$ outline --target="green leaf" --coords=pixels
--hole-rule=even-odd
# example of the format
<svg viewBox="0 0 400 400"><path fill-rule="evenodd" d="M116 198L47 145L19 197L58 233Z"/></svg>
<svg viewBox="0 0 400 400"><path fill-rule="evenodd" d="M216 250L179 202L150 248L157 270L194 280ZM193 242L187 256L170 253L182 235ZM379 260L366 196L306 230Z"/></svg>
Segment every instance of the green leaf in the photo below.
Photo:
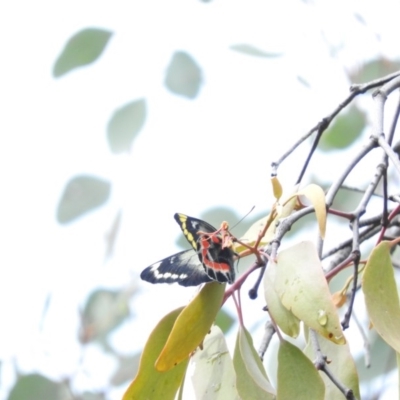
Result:
<svg viewBox="0 0 400 400"><path fill-rule="evenodd" d="M330 150L343 149L349 147L361 134L366 124L366 115L355 106L352 106L346 113L342 113L334 120L332 125L328 129L322 136L319 144L321 150L327 151Z"/></svg>
<svg viewBox="0 0 400 400"><path fill-rule="evenodd" d="M93 62L99 57L105 48L112 34L112 32L106 30L93 28L88 28L80 31L70 38L63 50L57 59L53 68L53 76L57 78L62 76L75 69Z"/></svg>
<svg viewBox="0 0 400 400"><path fill-rule="evenodd" d="M221 306L226 284L220 284L216 282L212 282L206 284L197 295L185 308L179 316L176 321L169 337L156 362L155 366L158 371L167 371L187 359L196 348L201 345L205 336L209 331Z"/></svg>
<svg viewBox="0 0 400 400"><path fill-rule="evenodd" d="M269 58L275 58L280 57L284 54L280 53L272 53L266 52L257 48L254 46L247 44L238 44L230 46L231 50L232 50L248 55L256 57Z"/></svg>
<svg viewBox="0 0 400 400"><path fill-rule="evenodd" d="M173 400L177 392L183 381L188 362L188 359L169 371L165 372L160 372L155 369L154 364L166 342L169 335L177 318L184 308L179 308L166 315L158 324L150 335L143 351L141 358L138 372L135 378L126 391L122 400L157 399Z"/></svg>
<svg viewBox="0 0 400 400"><path fill-rule="evenodd" d="M192 359L195 366L194 372L192 378L195 394L197 399L219 400L231 399L229 400L241 400L235 387L236 377L232 360L222 332L217 326L213 326L210 333L205 337L203 349L196 352Z"/></svg>
<svg viewBox="0 0 400 400"><path fill-rule="evenodd" d="M104 204L108 200L110 193L111 185L108 181L88 175L81 175L73 178L67 183L58 206L57 213L57 219L59 223L64 224L68 223L80 217L84 214Z"/></svg>
<svg viewBox="0 0 400 400"><path fill-rule="evenodd" d="M274 284L275 289L279 296L283 306L310 327L317 331L320 335L338 344L344 344L346 341L342 331L341 326L335 305L333 303L327 282L324 275L321 263L316 250L312 242L308 241L304 241L278 253L276 266L276 278Z"/></svg>
<svg viewBox="0 0 400 400"><path fill-rule="evenodd" d="M179 51L174 54L167 70L165 82L166 87L172 92L190 99L194 99L198 95L202 81L201 70L193 58L186 52Z"/></svg>
<svg viewBox="0 0 400 400"><path fill-rule="evenodd" d="M311 400L324 400L324 395L325 389L324 384L318 372L313 364L303 353L299 348L282 339L278 353L278 377L277 400Z"/></svg>
<svg viewBox="0 0 400 400"><path fill-rule="evenodd" d="M264 294L269 311L273 317L275 322L283 332L290 336L295 338L299 335L300 327L300 321L291 311L284 307L275 288L275 284L277 277L277 265L274 263L270 263L264 275Z"/></svg>
<svg viewBox="0 0 400 400"><path fill-rule="evenodd" d="M355 398L360 399L358 374L356 366L347 343L344 345L337 345L330 341L322 337L318 337L320 348L322 352L327 358L329 362L328 367L332 374L347 388L352 389ZM319 372L320 375L325 385L325 400L343 400L344 398L343 394L325 373ZM315 355L309 340L306 348L304 349L304 353L308 356L310 360L314 359Z"/></svg>
<svg viewBox="0 0 400 400"><path fill-rule="evenodd" d="M46 377L39 374L29 374L31 375L20 376L9 393L7 400L23 400L21 399L38 400L48 399L57 400L61 400L69 398L70 392L65 384L58 383L50 380Z"/></svg>
<svg viewBox="0 0 400 400"><path fill-rule="evenodd" d="M362 286L365 298L365 301L369 317L379 335L398 353L400 353L400 311L399 298L390 255L390 250L391 246L390 242L384 241L375 247L370 256L366 265L363 277Z"/></svg>
<svg viewBox="0 0 400 400"><path fill-rule="evenodd" d="M357 67L354 71L350 73L350 78L351 82L356 83L362 83L371 81L383 76L388 75L397 71L400 69L400 62L397 60L391 60L383 58L379 58L366 63L362 68Z"/></svg>
<svg viewBox="0 0 400 400"><path fill-rule="evenodd" d="M268 378L263 365L257 353L254 348L251 336L244 327L240 327L238 333L234 355L234 365L236 373L236 381L237 389L242 399L262 400L275 399L275 391L268 380Z"/></svg>
<svg viewBox="0 0 400 400"><path fill-rule="evenodd" d="M109 145L112 152L117 154L124 151L129 152L135 138L140 131L142 129L146 119L147 110L146 99L140 99L135 101L131 102L116 110L109 122L107 128L107 136Z"/></svg>
<svg viewBox="0 0 400 400"><path fill-rule="evenodd" d="M130 315L129 306L129 299L133 293L127 293L122 291L103 289L98 289L91 293L85 305L82 315L82 322L80 339L82 343L86 343L96 339L104 340L107 335L120 325Z"/></svg>
<svg viewBox="0 0 400 400"><path fill-rule="evenodd" d="M223 309L219 309L221 310L218 313L215 321L215 325L216 325L221 329L223 333L227 333L232 327L235 322L235 319L227 312Z"/></svg>

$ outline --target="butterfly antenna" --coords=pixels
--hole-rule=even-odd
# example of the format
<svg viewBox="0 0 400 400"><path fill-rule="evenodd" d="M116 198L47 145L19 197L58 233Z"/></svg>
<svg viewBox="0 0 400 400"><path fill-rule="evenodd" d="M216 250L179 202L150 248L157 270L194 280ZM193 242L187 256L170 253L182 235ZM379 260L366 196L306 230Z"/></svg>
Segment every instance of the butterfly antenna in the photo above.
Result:
<svg viewBox="0 0 400 400"><path fill-rule="evenodd" d="M236 224L231 228L229 229L233 229L243 221L255 208L255 206L253 206L237 223L236 221Z"/></svg>

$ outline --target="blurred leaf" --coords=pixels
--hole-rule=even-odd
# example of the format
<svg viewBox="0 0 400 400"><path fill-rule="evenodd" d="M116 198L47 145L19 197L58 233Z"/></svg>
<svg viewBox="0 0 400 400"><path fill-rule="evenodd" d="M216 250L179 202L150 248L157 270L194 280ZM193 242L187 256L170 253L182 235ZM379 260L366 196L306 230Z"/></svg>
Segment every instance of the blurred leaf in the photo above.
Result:
<svg viewBox="0 0 400 400"><path fill-rule="evenodd" d="M139 370L135 378L126 391L122 400L157 399L170 400L174 400L176 394L183 381L188 362L188 359L166 372L160 372L155 369L155 362L164 346L177 319L184 308L179 308L166 315L157 325L150 335L143 351L140 361Z"/></svg>
<svg viewBox="0 0 400 400"><path fill-rule="evenodd" d="M222 332L226 334L232 327L235 322L235 319L227 312L223 309L220 309L216 317L215 324L216 325L222 330Z"/></svg>
<svg viewBox="0 0 400 400"><path fill-rule="evenodd" d="M303 77L298 75L297 78L297 79L301 84L307 88L311 88L311 86L307 80Z"/></svg>
<svg viewBox="0 0 400 400"><path fill-rule="evenodd" d="M280 53L269 53L259 49L254 46L247 44L238 44L230 46L230 49L244 54L257 57L268 58L275 58L280 57L284 54Z"/></svg>
<svg viewBox="0 0 400 400"><path fill-rule="evenodd" d="M109 230L106 234L106 244L107 244L105 257L106 259L111 256L114 250L115 243L119 232L122 216L122 212L123 211L119 210L114 220L112 225Z"/></svg>
<svg viewBox="0 0 400 400"><path fill-rule="evenodd" d="M374 60L367 63L361 68L356 69L349 74L349 77L352 83L364 83L395 72L400 69L400 61L390 60L383 58L378 59Z"/></svg>
<svg viewBox="0 0 400 400"><path fill-rule="evenodd" d="M285 340L281 340L278 355L278 377L277 400L287 400L291 399L302 400L324 400L325 387L321 377L312 362L304 355L302 351L295 346Z"/></svg>
<svg viewBox="0 0 400 400"><path fill-rule="evenodd" d="M234 365L236 373L236 383L238 392L242 399L262 400L275 399L275 391L268 380L264 367L257 353L254 348L251 336L244 327L240 326L238 332L234 354Z"/></svg>
<svg viewBox="0 0 400 400"><path fill-rule="evenodd" d="M53 77L60 77L77 68L94 62L101 54L105 48L112 34L112 32L106 30L94 28L88 28L80 31L70 38L66 44L62 52L57 59L53 68Z"/></svg>
<svg viewBox="0 0 400 400"><path fill-rule="evenodd" d="M391 243L383 240L379 245L375 247L368 259L363 276L362 285L367 309L369 317L375 329L383 339L387 343L397 352L400 353L400 309L398 292L391 260L390 253Z"/></svg>
<svg viewBox="0 0 400 400"><path fill-rule="evenodd" d="M175 52L167 69L165 84L170 91L176 94L181 95L190 99L194 99L198 95L202 81L201 70L193 58L186 52L178 51L180 52Z"/></svg>
<svg viewBox="0 0 400 400"><path fill-rule="evenodd" d="M357 369L348 344L342 345L337 345L330 341L322 337L318 337L320 348L323 354L327 357L329 370L335 377L342 384L347 388L351 389L356 399L360 399L358 375ZM320 371L319 373L325 385L325 400L344 400L344 396L343 394L326 374ZM315 353L309 340L304 351L311 361L315 358Z"/></svg>
<svg viewBox="0 0 400 400"><path fill-rule="evenodd" d="M140 99L135 101L131 102L116 110L110 120L107 127L107 136L109 145L112 152L117 154L126 151L126 152L130 151L133 141L142 128L146 119L147 110L146 99Z"/></svg>
<svg viewBox="0 0 400 400"><path fill-rule="evenodd" d="M87 175L81 175L73 178L67 183L58 206L57 213L57 219L59 223L64 224L68 223L80 217L84 214L104 204L109 198L111 186L108 181Z"/></svg>
<svg viewBox="0 0 400 400"><path fill-rule="evenodd" d="M345 113L339 114L330 126L327 131L323 134L319 143L319 146L321 150L325 151L348 148L361 134L366 124L366 118L364 113L355 106L353 106Z"/></svg>
<svg viewBox="0 0 400 400"><path fill-rule="evenodd" d="M19 377L11 390L7 399L10 400L22 400L26 399L33 400L41 400L45 399L58 400L64 400L73 399L68 388L65 384L54 382L39 374L31 374Z"/></svg>
<svg viewBox="0 0 400 400"><path fill-rule="evenodd" d="M371 362L370 366L365 366L365 351L356 358L357 369L360 375L360 379L364 384L370 382L379 376L386 375L396 367L396 352L375 332L377 331L373 331L368 335L369 349L369 355Z"/></svg>
<svg viewBox="0 0 400 400"><path fill-rule="evenodd" d="M93 340L98 339L103 341L107 335L117 327L130 315L129 304L129 299L136 291L136 287L133 286L127 289L118 291L114 290L98 289L91 293L84 308L82 316L82 323L80 335L80 342L85 343Z"/></svg>
<svg viewBox="0 0 400 400"><path fill-rule="evenodd" d="M205 336L209 331L221 306L226 284L221 284L217 282L211 282L206 284L196 296L184 309L177 319L165 345L159 357L156 362L155 367L158 371L168 371L183 361L187 359L196 348L201 345Z"/></svg>
<svg viewBox="0 0 400 400"><path fill-rule="evenodd" d="M110 383L115 386L118 386L130 380L137 373L139 366L140 358L140 354L136 353L135 355L123 357L119 357L118 362L118 367L111 378Z"/></svg>
<svg viewBox="0 0 400 400"><path fill-rule="evenodd" d="M205 337L203 349L196 352L192 359L195 366L192 378L196 399L219 400L240 400L235 386L236 378L232 360L223 334L217 326L213 326L210 333Z"/></svg>
<svg viewBox="0 0 400 400"><path fill-rule="evenodd" d="M276 276L274 284L274 288L278 294L283 305L308 326L315 330L322 336L338 344L344 344L346 341L342 331L336 308L332 301L331 294L323 272L322 266L317 251L312 242L308 241L303 241L278 253L276 265Z"/></svg>
<svg viewBox="0 0 400 400"><path fill-rule="evenodd" d="M102 393L96 393L88 392L84 392L82 395L78 400L106 400L106 398L104 394ZM74 398L73 400L75 400Z"/></svg>

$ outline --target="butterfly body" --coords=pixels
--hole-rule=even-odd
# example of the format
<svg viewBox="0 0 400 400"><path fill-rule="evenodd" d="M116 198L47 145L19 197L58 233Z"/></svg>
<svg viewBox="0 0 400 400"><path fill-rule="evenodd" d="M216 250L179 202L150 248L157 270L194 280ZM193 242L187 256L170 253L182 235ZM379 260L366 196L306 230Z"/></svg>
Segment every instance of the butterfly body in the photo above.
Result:
<svg viewBox="0 0 400 400"><path fill-rule="evenodd" d="M235 254L231 247L230 235L227 232L227 224L223 223L220 229L216 230L213 226L204 221L178 213L173 216L181 228L186 238L194 250L186 250L164 259L153 264L142 271L141 278L146 281L153 283L171 283L176 282L183 286L196 286L202 283L213 281L233 283L235 277L234 264L234 260Z"/></svg>

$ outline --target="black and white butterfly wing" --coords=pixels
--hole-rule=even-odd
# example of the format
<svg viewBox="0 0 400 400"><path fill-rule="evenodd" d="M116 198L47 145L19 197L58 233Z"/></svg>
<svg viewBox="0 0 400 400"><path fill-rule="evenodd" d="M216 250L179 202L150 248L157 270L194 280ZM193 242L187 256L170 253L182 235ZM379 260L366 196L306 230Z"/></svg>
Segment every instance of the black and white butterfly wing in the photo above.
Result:
<svg viewBox="0 0 400 400"><path fill-rule="evenodd" d="M177 283L182 286L196 286L213 280L207 274L203 265L200 261L195 251L190 249L178 253L157 262L144 269L140 275L141 279L151 283Z"/></svg>

